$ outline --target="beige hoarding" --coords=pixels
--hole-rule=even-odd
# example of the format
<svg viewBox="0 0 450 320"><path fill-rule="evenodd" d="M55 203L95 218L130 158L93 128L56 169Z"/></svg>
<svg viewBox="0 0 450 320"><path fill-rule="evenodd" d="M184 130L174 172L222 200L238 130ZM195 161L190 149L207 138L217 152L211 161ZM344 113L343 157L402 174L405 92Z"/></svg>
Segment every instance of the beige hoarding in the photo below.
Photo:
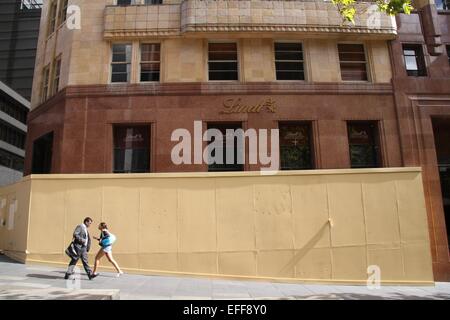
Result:
<svg viewBox="0 0 450 320"><path fill-rule="evenodd" d="M16 203L13 230L8 230L9 209L1 208L0 247L6 254L28 263L65 264L69 261L63 252L71 240L73 230L87 215L94 219L91 235L97 235L96 224L105 221L118 239L113 248L116 260L128 272L159 274L169 273L221 277L268 279L283 281L366 283L368 266L377 266L381 269L381 283L405 283L428 284L433 282L433 278L427 220L420 168L387 168L360 170L323 170L280 172L270 175L253 172L231 173L189 173L113 175L109 174L81 175L37 175L25 178L22 182L0 190L0 202L5 201L7 207ZM99 247L94 242L90 260Z"/></svg>

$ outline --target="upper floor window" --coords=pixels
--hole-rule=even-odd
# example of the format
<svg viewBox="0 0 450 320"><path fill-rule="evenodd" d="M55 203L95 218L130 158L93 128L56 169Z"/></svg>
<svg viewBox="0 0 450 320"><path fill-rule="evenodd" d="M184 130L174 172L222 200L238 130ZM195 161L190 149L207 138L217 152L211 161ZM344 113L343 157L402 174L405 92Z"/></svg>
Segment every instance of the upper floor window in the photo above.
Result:
<svg viewBox="0 0 450 320"><path fill-rule="evenodd" d="M43 0L21 0L20 7L21 10L38 10L42 8L43 4Z"/></svg>
<svg viewBox="0 0 450 320"><path fill-rule="evenodd" d="M141 44L141 52L140 75L140 82L159 81L160 79L160 46L159 42L154 44Z"/></svg>
<svg viewBox="0 0 450 320"><path fill-rule="evenodd" d="M67 15L68 4L68 0L62 0L60 4L59 21L60 24L64 23L66 21Z"/></svg>
<svg viewBox="0 0 450 320"><path fill-rule="evenodd" d="M302 43L287 43L275 42L275 56L276 78L278 80L305 80L304 71L304 65Z"/></svg>
<svg viewBox="0 0 450 320"><path fill-rule="evenodd" d="M450 65L450 45L447 45L446 48L447 53L449 62Z"/></svg>
<svg viewBox="0 0 450 320"><path fill-rule="evenodd" d="M208 60L209 76L209 80L239 80L238 71L238 60L237 43L208 43Z"/></svg>
<svg viewBox="0 0 450 320"><path fill-rule="evenodd" d="M163 2L163 0L117 0L117 5L135 5L142 4L149 5L162 4Z"/></svg>
<svg viewBox="0 0 450 320"><path fill-rule="evenodd" d="M408 76L425 76L427 75L424 57L421 44L403 44L403 51L406 69Z"/></svg>
<svg viewBox="0 0 450 320"><path fill-rule="evenodd" d="M55 30L56 26L57 14L57 1L55 0L53 0L50 5L49 12L49 19L48 30L47 35L51 35Z"/></svg>
<svg viewBox="0 0 450 320"><path fill-rule="evenodd" d="M0 120L0 141L3 141L7 143L20 149L24 149L25 147L25 141L26 137L25 133L14 127Z"/></svg>
<svg viewBox="0 0 450 320"><path fill-rule="evenodd" d="M58 57L55 61L54 63L53 70L52 90L52 94L54 94L58 92L59 90L59 85L61 66L61 57Z"/></svg>
<svg viewBox="0 0 450 320"><path fill-rule="evenodd" d="M42 102L44 102L48 97L48 93L50 77L50 65L47 65L43 70L42 79L41 98Z"/></svg>
<svg viewBox="0 0 450 320"><path fill-rule="evenodd" d="M348 129L348 137L350 154L351 164L351 168L363 168L380 167L381 165L380 143L377 122L373 121L351 121L347 123Z"/></svg>
<svg viewBox="0 0 450 320"><path fill-rule="evenodd" d="M450 0L435 0L436 8L439 10L450 10Z"/></svg>
<svg viewBox="0 0 450 320"><path fill-rule="evenodd" d="M139 0L117 0L117 5L130 5L139 4Z"/></svg>
<svg viewBox="0 0 450 320"><path fill-rule="evenodd" d="M8 99L5 97L0 97L0 111L5 113L15 119L25 124L27 119L28 110L20 104L13 100Z"/></svg>
<svg viewBox="0 0 450 320"><path fill-rule="evenodd" d="M364 46L363 44L338 44L339 62L340 60L341 79L344 81L368 81L367 64Z"/></svg>
<svg viewBox="0 0 450 320"><path fill-rule="evenodd" d="M111 82L115 83L116 82L121 82L125 83L130 81L131 67L131 58L132 48L131 44L113 44L112 49L111 77Z"/></svg>

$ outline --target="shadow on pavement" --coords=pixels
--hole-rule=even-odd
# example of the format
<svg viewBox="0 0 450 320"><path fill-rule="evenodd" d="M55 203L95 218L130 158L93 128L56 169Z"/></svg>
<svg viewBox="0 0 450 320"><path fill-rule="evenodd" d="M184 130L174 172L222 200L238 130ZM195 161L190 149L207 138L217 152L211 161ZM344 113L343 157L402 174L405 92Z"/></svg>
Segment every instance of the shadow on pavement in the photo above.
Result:
<svg viewBox="0 0 450 320"><path fill-rule="evenodd" d="M4 263L17 264L22 264L22 263L15 261L11 259L3 254L0 253L0 263Z"/></svg>
<svg viewBox="0 0 450 320"><path fill-rule="evenodd" d="M64 277L60 276L53 276L41 274L27 274L26 277L37 278L42 279L57 280L64 279Z"/></svg>

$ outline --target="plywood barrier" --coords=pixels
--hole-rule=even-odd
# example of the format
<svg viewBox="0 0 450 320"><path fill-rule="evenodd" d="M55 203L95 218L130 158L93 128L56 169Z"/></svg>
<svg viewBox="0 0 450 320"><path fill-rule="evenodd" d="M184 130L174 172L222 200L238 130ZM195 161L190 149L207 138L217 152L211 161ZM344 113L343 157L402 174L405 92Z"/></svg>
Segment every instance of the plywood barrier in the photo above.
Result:
<svg viewBox="0 0 450 320"><path fill-rule="evenodd" d="M115 258L125 270L141 273L166 273L295 281L311 281L365 283L368 278L368 269L379 268L382 283L403 283L428 284L433 282L431 255L421 173L419 168L390 168L361 170L324 170L281 172L273 175L262 175L258 172L226 173L145 174L123 175L102 174L90 175L37 175L25 178L22 182L0 190L0 202L6 205L1 209L0 248L10 255L27 262L68 264L64 251L71 240L73 230L87 215L95 219L89 233L98 236L96 226L100 222L106 222L117 237L113 250ZM17 203L12 215L7 212L12 203ZM93 256L99 248L94 241L91 253Z"/></svg>

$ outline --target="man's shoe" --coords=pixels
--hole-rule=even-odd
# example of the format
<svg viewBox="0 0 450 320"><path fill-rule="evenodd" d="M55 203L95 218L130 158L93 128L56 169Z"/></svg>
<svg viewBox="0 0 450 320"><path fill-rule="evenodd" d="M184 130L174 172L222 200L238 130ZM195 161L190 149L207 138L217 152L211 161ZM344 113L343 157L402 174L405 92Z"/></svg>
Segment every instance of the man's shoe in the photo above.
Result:
<svg viewBox="0 0 450 320"><path fill-rule="evenodd" d="M98 272L97 274L91 273L88 275L89 280L91 280L98 276Z"/></svg>
<svg viewBox="0 0 450 320"><path fill-rule="evenodd" d="M65 281L66 280L70 279L70 276L73 274L66 273L64 277Z"/></svg>

